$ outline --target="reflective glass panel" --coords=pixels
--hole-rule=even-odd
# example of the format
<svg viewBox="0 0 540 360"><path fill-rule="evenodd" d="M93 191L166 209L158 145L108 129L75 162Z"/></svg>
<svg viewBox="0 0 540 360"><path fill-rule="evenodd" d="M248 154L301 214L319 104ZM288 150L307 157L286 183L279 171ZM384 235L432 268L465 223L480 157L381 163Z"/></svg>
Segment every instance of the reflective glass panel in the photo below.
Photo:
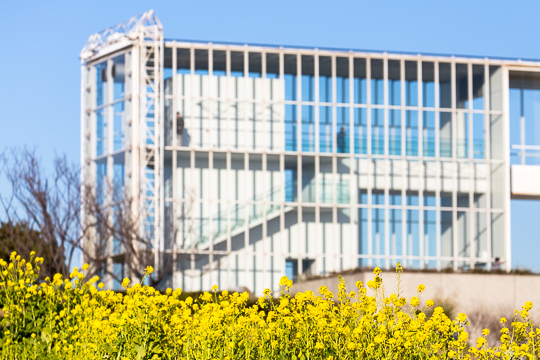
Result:
<svg viewBox="0 0 540 360"><path fill-rule="evenodd" d="M440 112L440 122L439 124L440 128L439 132L440 136L440 157L452 157L452 114L448 112Z"/></svg>
<svg viewBox="0 0 540 360"><path fill-rule="evenodd" d="M371 124L371 130L372 132L371 136L372 142L372 154L382 155L385 153L384 144L384 109L372 109Z"/></svg>
<svg viewBox="0 0 540 360"><path fill-rule="evenodd" d="M261 53L249 53L248 57L249 61L249 65L248 66L249 70L248 76L254 78L260 78L262 75L262 58Z"/></svg>
<svg viewBox="0 0 540 360"><path fill-rule="evenodd" d="M473 157L477 159L485 159L485 123L484 114L476 114L476 113L472 115L473 117Z"/></svg>
<svg viewBox="0 0 540 360"><path fill-rule="evenodd" d="M336 144L338 153L349 153L349 108L343 107L337 107L336 112L337 119L336 120L337 125Z"/></svg>
<svg viewBox="0 0 540 360"><path fill-rule="evenodd" d="M435 93L434 70L434 63L430 62L422 62L422 83L423 105L425 107L435 107Z"/></svg>
<svg viewBox="0 0 540 360"><path fill-rule="evenodd" d="M297 99L297 59L296 55L285 55L284 73L285 83L285 100L289 100L293 101Z"/></svg>
<svg viewBox="0 0 540 360"><path fill-rule="evenodd" d="M336 101L339 103L349 103L349 90L350 86L349 71L349 58L344 58L338 57L336 60Z"/></svg>
<svg viewBox="0 0 540 360"><path fill-rule="evenodd" d="M321 56L319 59L319 102L332 102L332 58L330 57Z"/></svg>
<svg viewBox="0 0 540 360"><path fill-rule="evenodd" d="M285 151L298 151L297 142L297 114L296 105L286 105L285 108Z"/></svg>
<svg viewBox="0 0 540 360"><path fill-rule="evenodd" d="M108 89L107 82L107 62L101 62L103 63L96 64L94 68L95 68L96 82L96 106L99 106L108 103L107 94L108 94L107 89Z"/></svg>
<svg viewBox="0 0 540 360"><path fill-rule="evenodd" d="M394 60L388 60L388 97L389 95L388 103L391 105L401 105L401 80L400 61Z"/></svg>
<svg viewBox="0 0 540 360"><path fill-rule="evenodd" d="M366 60L362 58L354 58L354 77L353 82L354 82L353 86L354 90L354 103L359 104L366 104L367 100L367 90L366 67Z"/></svg>
<svg viewBox="0 0 540 360"><path fill-rule="evenodd" d="M383 74L384 70L383 64L383 60L376 59L372 59L371 62L371 103L374 104L384 105L384 78Z"/></svg>
<svg viewBox="0 0 540 360"><path fill-rule="evenodd" d="M315 107L303 105L302 108L302 151L313 152L315 151Z"/></svg>
<svg viewBox="0 0 540 360"><path fill-rule="evenodd" d="M406 110L405 115L405 124L406 126L405 130L406 134L406 156L418 156L418 112L414 110Z"/></svg>
<svg viewBox="0 0 540 360"><path fill-rule="evenodd" d="M414 61L405 61L405 96L406 106L418 106L418 63Z"/></svg>
<svg viewBox="0 0 540 360"><path fill-rule="evenodd" d="M401 131L402 127L401 125L402 121L401 116L401 110L394 110L392 108L389 112L389 155L401 155L401 140L402 136Z"/></svg>
<svg viewBox="0 0 540 360"><path fill-rule="evenodd" d="M484 101L484 92L485 92L484 88L485 78L484 69L484 65L473 65L472 67L473 75L472 73L473 87L473 109L483 110L485 106Z"/></svg>
<svg viewBox="0 0 540 360"><path fill-rule="evenodd" d="M319 106L319 152L332 152L333 140L334 135L333 132L332 111L332 107L328 106Z"/></svg>
<svg viewBox="0 0 540 360"><path fill-rule="evenodd" d="M195 73L199 75L208 75L209 65L209 61L208 50L204 50L196 49L195 52Z"/></svg>
<svg viewBox="0 0 540 360"><path fill-rule="evenodd" d="M469 84L468 77L468 64L456 64L456 108L468 108L469 101L469 97L468 84Z"/></svg>
<svg viewBox="0 0 540 360"><path fill-rule="evenodd" d="M308 56L304 55L301 57L302 61L302 101L315 101L315 79L314 56Z"/></svg>
<svg viewBox="0 0 540 360"><path fill-rule="evenodd" d="M452 108L451 79L451 64L447 63L439 63L439 106L442 108Z"/></svg>
<svg viewBox="0 0 540 360"><path fill-rule="evenodd" d="M242 52L232 51L230 54L230 71L231 71L230 75L233 77L244 77L244 53Z"/></svg>
<svg viewBox="0 0 540 360"><path fill-rule="evenodd" d="M125 55L123 54L112 59L113 63L112 73L112 77L114 82L113 97L113 101L125 97Z"/></svg>
<svg viewBox="0 0 540 360"><path fill-rule="evenodd" d="M354 111L355 140L354 151L357 154L367 154L367 110L364 108L355 108Z"/></svg>
<svg viewBox="0 0 540 360"><path fill-rule="evenodd" d="M423 111L423 150L424 156L433 157L435 156L436 131L435 124L435 113L432 111Z"/></svg>

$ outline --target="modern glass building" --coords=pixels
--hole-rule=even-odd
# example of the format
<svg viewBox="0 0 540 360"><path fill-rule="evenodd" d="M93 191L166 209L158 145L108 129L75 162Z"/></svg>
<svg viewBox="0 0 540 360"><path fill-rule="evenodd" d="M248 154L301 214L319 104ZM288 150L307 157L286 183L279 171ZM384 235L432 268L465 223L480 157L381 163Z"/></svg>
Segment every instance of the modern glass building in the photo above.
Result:
<svg viewBox="0 0 540 360"><path fill-rule="evenodd" d="M366 266L393 267L399 260L404 267L424 269L489 269L498 257L506 269L511 268L510 205L511 197L534 198L540 196L540 185L530 180L539 175L540 128L536 120L540 107L540 62L511 59L201 42L165 39L158 18L150 12L91 36L82 53L81 129L83 176L96 184L113 183L139 197L146 221L144 230L153 233L156 268L171 260L175 266L166 285L191 290L209 289L214 283L225 289L246 287L260 294L265 287L275 287L283 275L295 278ZM124 270L120 258L111 239L110 264L120 275Z"/></svg>

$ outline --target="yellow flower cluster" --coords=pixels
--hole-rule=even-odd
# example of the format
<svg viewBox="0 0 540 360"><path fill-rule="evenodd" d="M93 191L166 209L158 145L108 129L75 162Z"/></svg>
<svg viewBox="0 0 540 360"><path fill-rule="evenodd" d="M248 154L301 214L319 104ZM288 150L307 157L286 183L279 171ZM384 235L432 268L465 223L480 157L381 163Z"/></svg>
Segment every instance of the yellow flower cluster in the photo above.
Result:
<svg viewBox="0 0 540 360"><path fill-rule="evenodd" d="M27 262L14 253L8 263L0 259L0 303L3 308L0 319L0 359L7 359L316 359L493 359L538 358L538 338L540 330L530 322L528 313L533 303L526 303L522 310L516 313L510 328L503 328L500 348L490 348L487 342L488 330L484 330L472 348L466 330L467 316L461 313L454 321L448 318L441 307L436 307L429 318L424 311L435 304L430 299L421 307L420 295L426 287L418 286L418 295L408 301L399 293L385 294L380 270L376 269L366 288L359 280L354 291L348 292L341 277L337 297L325 286L320 287L318 295L310 291L291 297L288 292L294 283L285 277L280 280L281 294L276 299L268 288L255 304L248 305L248 293L219 292L218 286L196 298L181 299L181 289L168 289L163 293L138 283L133 284L126 278L121 284L126 288L124 294L103 289L98 277L86 279L84 273L89 267L84 265L81 273L76 267L66 280L59 274L40 283L37 276L42 259L33 257ZM402 270L398 264L397 277L401 276ZM146 276L154 270L148 266Z"/></svg>

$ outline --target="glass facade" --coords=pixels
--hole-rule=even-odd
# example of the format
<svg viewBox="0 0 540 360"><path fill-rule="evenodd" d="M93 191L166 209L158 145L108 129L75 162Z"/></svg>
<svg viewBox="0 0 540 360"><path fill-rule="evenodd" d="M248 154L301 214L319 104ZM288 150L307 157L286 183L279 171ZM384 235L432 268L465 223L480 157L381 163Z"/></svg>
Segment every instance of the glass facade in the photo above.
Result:
<svg viewBox="0 0 540 360"><path fill-rule="evenodd" d="M233 277L237 283L259 290L265 285L256 279L272 284L285 273L295 277L312 273L321 274L362 266L393 267L398 261L410 268L456 269L487 268L504 247L504 234L492 230L497 225L487 218L505 219L504 202L488 201L498 195L490 194L492 182L504 183L503 173L489 170L504 165L503 158L493 158L489 150L490 118L502 115L500 104L487 109L489 94L496 91L489 84L500 83L501 72L482 63L365 56L358 54L243 49L233 50L214 45L172 46L164 63L165 73L176 74L166 79L165 113L180 114L185 124L181 137L174 135L165 150L172 172L173 187L196 194L192 199L174 195L164 201L172 207L193 207L192 217L179 234L187 254L194 249L205 259L201 266L177 273L184 283L194 276L207 287L211 282L226 283ZM174 117L166 117L164 128L178 128ZM204 270L218 259L221 271Z"/></svg>
<svg viewBox="0 0 540 360"><path fill-rule="evenodd" d="M138 61L130 50L94 60L84 67L88 80L83 121L88 132L83 149L92 162L86 175L102 185L112 184L119 189L130 189L133 173L152 185L152 190L142 189L147 197L157 196L160 200L148 215L148 230L156 232L156 246L165 254L174 254L174 272L167 285L188 290L206 290L215 284L225 289L246 287L258 293L277 283L283 274L295 279L360 267L393 268L398 261L408 268L444 270L489 269L497 257L509 264L509 158L504 129L509 118L511 144L519 144L512 161L534 164L536 94L540 80L518 71L509 72L504 62L487 59L370 53L164 41L163 46L160 93L161 101L147 89L143 79L131 84L131 67ZM152 166L133 159L140 147L160 151ZM173 222L175 214L183 214L183 221ZM142 103L151 104L143 113ZM154 227L160 217L164 225ZM113 244L115 254L123 251ZM118 264L114 271L124 271ZM510 94L508 107L505 92Z"/></svg>

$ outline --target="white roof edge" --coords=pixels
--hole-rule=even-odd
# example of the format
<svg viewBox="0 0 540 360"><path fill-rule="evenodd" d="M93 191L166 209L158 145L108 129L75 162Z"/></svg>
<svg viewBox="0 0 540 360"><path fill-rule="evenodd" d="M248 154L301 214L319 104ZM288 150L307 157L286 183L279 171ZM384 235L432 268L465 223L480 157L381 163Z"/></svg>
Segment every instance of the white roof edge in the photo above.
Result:
<svg viewBox="0 0 540 360"><path fill-rule="evenodd" d="M80 57L83 61L89 59L101 51L105 47L123 40L127 39L131 41L137 38L141 34L145 37L155 38L162 35L163 27L157 16L152 9L140 15L133 17L128 20L91 35L80 53Z"/></svg>

